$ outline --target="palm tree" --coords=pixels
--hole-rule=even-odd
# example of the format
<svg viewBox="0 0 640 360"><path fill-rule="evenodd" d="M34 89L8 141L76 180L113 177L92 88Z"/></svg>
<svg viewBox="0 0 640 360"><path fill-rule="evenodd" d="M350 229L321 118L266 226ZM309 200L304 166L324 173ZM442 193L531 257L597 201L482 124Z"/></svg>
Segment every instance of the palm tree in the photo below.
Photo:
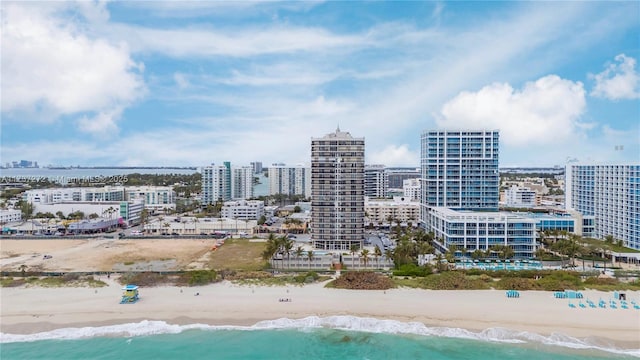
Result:
<svg viewBox="0 0 640 360"><path fill-rule="evenodd" d="M386 249L384 252L385 259L386 259L388 263L389 260L393 261L394 259L394 251L390 249Z"/></svg>
<svg viewBox="0 0 640 360"><path fill-rule="evenodd" d="M612 245L614 243L615 237L614 239L613 235L606 235L604 239L605 243Z"/></svg>
<svg viewBox="0 0 640 360"><path fill-rule="evenodd" d="M302 247L300 246L298 246L295 251L295 255L298 261L298 268L300 268L300 259L304 251Z"/></svg>
<svg viewBox="0 0 640 360"><path fill-rule="evenodd" d="M472 259L477 260L483 257L484 256L484 252L482 250L478 249L477 249L472 252L471 257Z"/></svg>
<svg viewBox="0 0 640 360"><path fill-rule="evenodd" d="M366 269L368 263L369 257L369 250L367 249L363 249L361 252L362 261L363 261L365 269Z"/></svg>
<svg viewBox="0 0 640 360"><path fill-rule="evenodd" d="M262 253L262 258L265 260L273 260L274 256L278 251L279 249L279 245L275 236L274 236L272 232L267 240L267 241L265 249Z"/></svg>
<svg viewBox="0 0 640 360"><path fill-rule="evenodd" d="M358 251L359 250L359 246L356 244L352 244L350 248L350 252L352 255L352 267L356 268L355 267L355 255Z"/></svg>
<svg viewBox="0 0 640 360"><path fill-rule="evenodd" d="M382 252L380 248L377 246L375 246L374 255L374 256L376 260L377 268L380 268L379 263L379 257L382 256Z"/></svg>
<svg viewBox="0 0 640 360"><path fill-rule="evenodd" d="M312 260L313 262L314 256L313 251L309 250L308 252L307 250L307 258L309 261L309 266L311 270L312 265L311 267Z"/></svg>
<svg viewBox="0 0 640 360"><path fill-rule="evenodd" d="M283 236L279 239L281 239L282 249L283 249L283 253L287 255L287 267L290 268L290 254L294 244L292 240L287 238L286 236Z"/></svg>

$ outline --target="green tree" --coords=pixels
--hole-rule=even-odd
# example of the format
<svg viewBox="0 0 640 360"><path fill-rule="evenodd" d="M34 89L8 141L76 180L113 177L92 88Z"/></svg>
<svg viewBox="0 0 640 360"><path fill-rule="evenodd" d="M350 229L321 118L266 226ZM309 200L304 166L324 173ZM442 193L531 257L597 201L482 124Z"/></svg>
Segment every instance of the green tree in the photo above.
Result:
<svg viewBox="0 0 640 360"><path fill-rule="evenodd" d="M359 246L356 244L352 244L349 251L352 255L352 267L355 268L355 255L358 251L359 250Z"/></svg>
<svg viewBox="0 0 640 360"><path fill-rule="evenodd" d="M382 252L380 248L377 246L376 245L374 251L374 255L376 262L377 268L380 268L379 263L379 257L383 256L382 255Z"/></svg>
<svg viewBox="0 0 640 360"><path fill-rule="evenodd" d="M478 249L477 249L473 251L471 255L472 259L477 260L481 259L484 255L484 252L482 250Z"/></svg>
<svg viewBox="0 0 640 360"><path fill-rule="evenodd" d="M288 237L285 236L281 237L281 245L283 252L283 253L287 255L287 258L288 268L290 268L290 254L294 244L292 240L287 238Z"/></svg>
<svg viewBox="0 0 640 360"><path fill-rule="evenodd" d="M369 250L367 249L363 249L361 252L360 257L361 255L361 260L363 261L364 265L365 269L366 268L368 263L369 257Z"/></svg>
<svg viewBox="0 0 640 360"><path fill-rule="evenodd" d="M266 244L264 251L262 253L262 258L265 260L272 260L279 249L279 244L277 239L273 233L271 233L268 238Z"/></svg>
<svg viewBox="0 0 640 360"><path fill-rule="evenodd" d="M612 236L614 235L606 235L604 239L605 243L610 244L608 245L613 245L613 244L615 240L616 239Z"/></svg>
<svg viewBox="0 0 640 360"><path fill-rule="evenodd" d="M298 246L295 250L295 255L298 261L298 268L300 268L300 258L301 258L304 251L302 247L303 246Z"/></svg>
<svg viewBox="0 0 640 360"><path fill-rule="evenodd" d="M24 200L20 200L17 204L21 210L22 216L23 219L26 220L30 219L32 216L34 211L34 207L32 203L29 202Z"/></svg>
<svg viewBox="0 0 640 360"><path fill-rule="evenodd" d="M309 262L309 266L311 270L312 267L312 262L314 258L314 256L313 251L309 250L308 252L307 250L307 258Z"/></svg>

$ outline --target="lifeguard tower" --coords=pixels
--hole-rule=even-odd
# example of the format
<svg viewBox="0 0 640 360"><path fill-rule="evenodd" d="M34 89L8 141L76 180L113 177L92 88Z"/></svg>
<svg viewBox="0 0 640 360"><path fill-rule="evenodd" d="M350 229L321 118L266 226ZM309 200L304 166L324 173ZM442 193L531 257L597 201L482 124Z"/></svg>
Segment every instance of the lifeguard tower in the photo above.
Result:
<svg viewBox="0 0 640 360"><path fill-rule="evenodd" d="M122 288L123 292L122 298L120 303L122 304L126 304L135 303L139 300L138 287L139 286L135 285L128 284Z"/></svg>

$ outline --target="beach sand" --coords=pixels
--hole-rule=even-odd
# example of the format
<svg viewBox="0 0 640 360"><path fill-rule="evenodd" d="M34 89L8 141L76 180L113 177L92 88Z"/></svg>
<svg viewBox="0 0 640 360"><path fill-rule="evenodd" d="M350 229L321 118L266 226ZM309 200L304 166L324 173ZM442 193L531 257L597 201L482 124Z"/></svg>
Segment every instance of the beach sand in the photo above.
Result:
<svg viewBox="0 0 640 360"><path fill-rule="evenodd" d="M73 271L114 271L117 265L128 262L162 261L169 258L173 260L170 267L158 270L201 269L208 264L210 251L216 240L212 239L138 239L134 240L105 238L103 239L52 239L34 240L30 239L10 240L0 240L0 268L4 271L19 271L19 267L24 264L31 270L64 272ZM51 255L51 259L44 259L44 255Z"/></svg>
<svg viewBox="0 0 640 360"><path fill-rule="evenodd" d="M579 338L597 337L625 348L640 349L640 310L631 309L569 308L567 299L555 299L551 292L523 291L518 299L506 298L504 290L442 291L410 289L396 289L384 291L361 291L324 288L324 284L282 287L239 286L224 282L201 287L162 287L140 288L141 300L138 304L119 305L122 285L115 283L115 277L102 277L110 286L102 288L42 288L32 287L0 288L0 331L4 333L27 334L60 328L120 324L148 320L161 320L175 324L201 323L215 325L252 325L259 321L283 318L298 319L311 316L347 315L423 323L428 326L459 328L477 331L493 328L502 328L545 335L560 333ZM0 240L0 264L3 271L18 271L20 265L25 264L31 269L50 271L111 271L116 263L126 261L155 261L172 257L176 268L200 268L206 264L214 240L113 240L74 240L70 239L26 240ZM613 293L584 291L585 297L595 301L612 299ZM640 292L627 292L627 299L640 302ZM282 298L291 298L292 302L278 302ZM43 259L44 254L52 254L52 259Z"/></svg>
<svg viewBox="0 0 640 360"><path fill-rule="evenodd" d="M569 308L567 299L554 299L552 292L523 291L520 298L507 298L504 291L494 290L468 291L440 291L409 289L395 289L384 291L345 290L324 288L324 284L281 287L241 286L225 282L199 287L153 287L140 289L141 300L135 304L120 305L121 286L112 279L103 278L110 286L101 288L3 288L0 298L0 332L14 334L28 334L60 328L109 325L136 322L143 320L160 320L175 324L200 323L214 325L252 325L259 321L283 318L298 319L310 316L324 317L342 315L423 323L428 326L458 328L479 331L491 328L499 328L547 335L559 333L582 339L633 349L640 349L640 311L633 309ZM584 291L585 297L595 301L612 298L612 293ZM626 292L628 300L640 301L640 292ZM290 298L291 302L280 302L280 298Z"/></svg>

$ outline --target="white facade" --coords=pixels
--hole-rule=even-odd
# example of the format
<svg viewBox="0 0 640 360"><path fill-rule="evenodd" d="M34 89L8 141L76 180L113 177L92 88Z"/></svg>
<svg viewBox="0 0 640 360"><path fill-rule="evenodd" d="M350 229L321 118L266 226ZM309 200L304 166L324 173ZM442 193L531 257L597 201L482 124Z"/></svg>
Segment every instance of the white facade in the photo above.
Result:
<svg viewBox="0 0 640 360"><path fill-rule="evenodd" d="M0 223L5 224L11 222L17 222L22 220L22 214L21 210L14 209L11 209L7 210L0 210Z"/></svg>
<svg viewBox="0 0 640 360"><path fill-rule="evenodd" d="M412 179L407 179L403 180L403 191L404 197L412 201L420 201L421 190L420 179L418 178L414 178Z"/></svg>
<svg viewBox="0 0 640 360"><path fill-rule="evenodd" d="M152 211L161 211L165 209L175 210L176 206L176 195L172 186L139 186L133 187L129 186L125 187L126 197L126 201L132 201L143 200L145 208Z"/></svg>
<svg viewBox="0 0 640 360"><path fill-rule="evenodd" d="M202 205L205 206L210 204L214 204L219 201L226 201L231 199L230 186L228 185L230 180L230 170L227 166L215 165L203 167L201 172L202 176Z"/></svg>
<svg viewBox="0 0 640 360"><path fill-rule="evenodd" d="M249 166L244 166L240 167L231 167L231 198L235 200L245 199L249 199L253 197L253 167Z"/></svg>
<svg viewBox="0 0 640 360"><path fill-rule="evenodd" d="M622 240L627 247L640 250L640 164L567 164L565 172L565 206L567 210L576 210L583 214L595 217L595 237L602 238L611 235L617 240Z"/></svg>
<svg viewBox="0 0 640 360"><path fill-rule="evenodd" d="M365 181L365 196L368 196L370 198L384 198L387 196L388 184L388 176L384 165L375 164L377 165L366 165L365 168L364 183Z"/></svg>
<svg viewBox="0 0 640 360"><path fill-rule="evenodd" d="M177 217L166 217L161 220L157 219L151 223L145 224L144 229L147 234L171 234L176 233L180 235L195 235L220 233L235 234L239 233L252 234L257 224L257 220L245 220L225 218L213 218Z"/></svg>
<svg viewBox="0 0 640 360"><path fill-rule="evenodd" d="M48 204L70 202L93 202L116 201L125 201L125 190L123 186L105 186L103 187L90 187L68 188L59 188L41 189L27 190L23 195L23 199L32 204Z"/></svg>
<svg viewBox="0 0 640 360"><path fill-rule="evenodd" d="M207 166L202 168L202 205L205 206L210 204L214 204L219 201L226 201L242 199L248 199L253 197L253 167L249 166L236 167L232 167L230 162L224 162L223 165L215 165Z"/></svg>
<svg viewBox="0 0 640 360"><path fill-rule="evenodd" d="M373 199L365 198L365 211L368 216L369 222L377 226L385 224L390 224L391 222L408 224L409 223L417 224L420 217L420 203L417 201L412 201L408 198L395 197L392 199Z"/></svg>
<svg viewBox="0 0 640 360"><path fill-rule="evenodd" d="M269 195L283 194L290 195L301 195L308 199L311 195L311 168L303 165L289 166L282 164L273 164L268 168L269 186Z"/></svg>
<svg viewBox="0 0 640 360"><path fill-rule="evenodd" d="M73 201L71 202L62 202L45 204L41 203L33 203L34 209L33 213L35 214L39 212L57 214L57 212L61 212L65 217L72 213L79 211L84 213L87 217L92 214L98 215L99 217L114 218L118 217L121 201L101 202L93 202Z"/></svg>
<svg viewBox="0 0 640 360"><path fill-rule="evenodd" d="M505 205L511 207L526 208L533 207L537 205L536 201L537 195L536 191L526 187L521 187L513 185L511 187L505 190Z"/></svg>
<svg viewBox="0 0 640 360"><path fill-rule="evenodd" d="M221 217L226 218L248 220L258 220L265 214L264 207L264 202L259 200L242 200L238 201L229 201L224 203L221 210Z"/></svg>
<svg viewBox="0 0 640 360"><path fill-rule="evenodd" d="M458 211L442 207L431 207L428 216L429 231L433 232L436 240L434 242L439 251L444 252L452 245L457 246L460 256L466 256L476 250L485 251L494 245L503 245L511 247L516 258L533 258L536 250L535 240L536 232L536 220L511 213L498 212Z"/></svg>

